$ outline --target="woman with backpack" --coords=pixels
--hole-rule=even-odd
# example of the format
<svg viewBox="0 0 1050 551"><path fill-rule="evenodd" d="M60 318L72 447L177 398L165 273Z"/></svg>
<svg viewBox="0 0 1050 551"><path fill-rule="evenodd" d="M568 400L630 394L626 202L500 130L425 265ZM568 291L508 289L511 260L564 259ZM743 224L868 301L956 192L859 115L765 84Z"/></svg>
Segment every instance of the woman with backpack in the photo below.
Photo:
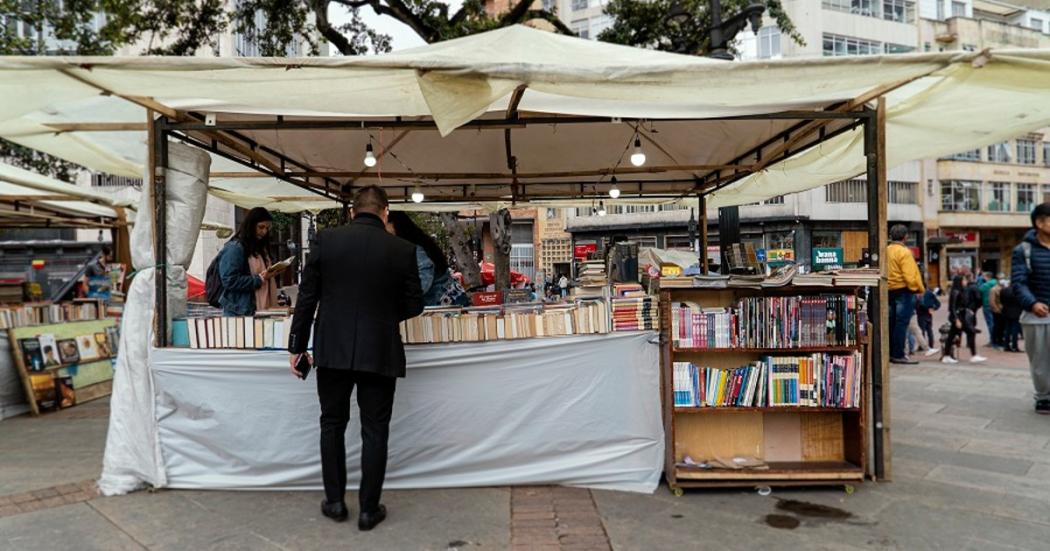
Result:
<svg viewBox="0 0 1050 551"><path fill-rule="evenodd" d="M219 301L225 316L251 316L257 311L276 306L276 285L272 278L277 274L266 271L271 262L268 253L272 216L265 208L257 207L249 211L234 236L223 248L218 259L218 273L222 287L222 293Z"/></svg>
<svg viewBox="0 0 1050 551"><path fill-rule="evenodd" d="M964 333L971 353L970 363L977 363L987 360L976 353L976 311L982 307L980 295L975 285L971 284L969 273L955 276L952 285L949 297L949 331L946 339L944 355L941 362L951 364L958 363L955 353L955 343Z"/></svg>

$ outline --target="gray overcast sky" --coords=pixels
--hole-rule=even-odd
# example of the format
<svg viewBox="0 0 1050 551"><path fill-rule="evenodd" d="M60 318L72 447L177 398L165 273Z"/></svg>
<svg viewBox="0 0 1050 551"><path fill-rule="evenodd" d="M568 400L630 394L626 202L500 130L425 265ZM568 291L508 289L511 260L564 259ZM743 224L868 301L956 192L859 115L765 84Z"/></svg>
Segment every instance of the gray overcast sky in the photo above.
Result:
<svg viewBox="0 0 1050 551"><path fill-rule="evenodd" d="M363 19L371 26L377 30L391 36L394 50L399 50L423 45L424 41L417 36L410 28L390 17L377 15L370 6L359 9ZM347 8L335 4L331 4L329 15L332 25L340 25L349 21L349 12ZM450 12L457 10L462 4L462 0L449 0ZM332 48L333 53L338 51Z"/></svg>

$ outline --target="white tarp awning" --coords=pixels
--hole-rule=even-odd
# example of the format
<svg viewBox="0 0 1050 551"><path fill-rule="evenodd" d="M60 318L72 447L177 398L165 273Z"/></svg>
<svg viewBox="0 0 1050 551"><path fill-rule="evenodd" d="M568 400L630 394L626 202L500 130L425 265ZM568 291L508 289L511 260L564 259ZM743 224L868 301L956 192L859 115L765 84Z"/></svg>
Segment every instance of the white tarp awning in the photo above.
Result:
<svg viewBox="0 0 1050 551"><path fill-rule="evenodd" d="M473 120L502 117L520 86L526 86L517 107L523 118L560 115L631 119L631 124L532 124L511 129L520 182L530 184L530 174L562 174L543 181L564 186L548 196L530 190L527 195L555 200L578 188L577 195L602 196L609 180L595 171L616 169L626 200L662 190L662 202L696 178L707 175L796 124L798 120L697 120L801 110L820 110L867 95L887 94L887 157L890 165L965 150L1050 125L1050 50L1019 50L722 63L711 60L582 40L518 26L381 56L340 58L224 58L0 57L0 136L112 174L141 175L146 153L143 131L89 129L85 124L142 124L146 111L122 97L155 102L174 110L217 113L220 120L327 119L373 117L432 118L440 131L412 129L302 131L242 130L245 137L320 171L339 171L356 185L378 183L403 196L414 185L426 186L427 196L473 203L471 184L510 182L503 132L459 127ZM859 130L846 133L714 193L710 206L746 203L855 176L865 169ZM243 206L293 204L308 209L331 203L282 181L213 177L213 192ZM645 119L642 135L652 173L632 172L624 157L635 131L632 119ZM378 152L389 146L392 152L371 170L361 164L365 145L371 141ZM511 200L502 190L486 202ZM472 172L473 178L449 176Z"/></svg>
<svg viewBox="0 0 1050 551"><path fill-rule="evenodd" d="M118 216L113 207L122 206L103 194L7 164L0 163L0 224L33 226L47 224L57 227L66 226L111 225Z"/></svg>

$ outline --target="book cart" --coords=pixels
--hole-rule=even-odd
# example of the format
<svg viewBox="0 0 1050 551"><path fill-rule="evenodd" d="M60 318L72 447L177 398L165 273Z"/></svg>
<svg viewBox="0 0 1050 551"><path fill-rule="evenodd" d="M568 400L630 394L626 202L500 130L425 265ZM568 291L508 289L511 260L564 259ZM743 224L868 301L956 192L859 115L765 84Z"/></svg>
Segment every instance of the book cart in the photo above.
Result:
<svg viewBox="0 0 1050 551"><path fill-rule="evenodd" d="M736 346L696 348L675 347L672 333L672 304L688 301L704 308L728 307L745 297L844 295L859 297L860 287L810 287L786 286L776 288L666 289L660 290L662 401L666 443L665 478L675 495L681 495L686 488L834 485L849 486L864 479L867 466L869 423L867 413L871 364L860 321L853 320L857 343L850 346L824 346L749 348ZM805 406L723 407L718 406L676 407L673 395L673 362L691 362L717 369L734 369L768 355L792 356L815 354L861 354L860 408ZM761 469L739 468L701 468L681 464L685 456L695 459L717 458L723 461L742 456L757 458L766 464Z"/></svg>

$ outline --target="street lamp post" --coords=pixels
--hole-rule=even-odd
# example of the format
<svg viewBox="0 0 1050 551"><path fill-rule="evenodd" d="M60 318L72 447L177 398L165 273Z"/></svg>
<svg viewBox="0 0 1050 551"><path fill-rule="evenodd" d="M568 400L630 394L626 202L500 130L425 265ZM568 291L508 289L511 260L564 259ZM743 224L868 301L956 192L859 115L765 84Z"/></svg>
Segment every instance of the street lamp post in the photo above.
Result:
<svg viewBox="0 0 1050 551"><path fill-rule="evenodd" d="M762 19L766 6L759 2L753 2L741 11L723 22L721 0L710 0L711 26L706 30L709 35L709 45L707 56L716 59L731 61L735 58L729 51L729 42L735 38L737 34L750 24L752 31L757 34L762 24ZM739 206L719 207L719 238L722 260L722 273L727 273L726 252L731 244L740 242ZM668 15L668 19L677 23L681 27L689 24L692 16L680 0L675 0ZM700 52L681 52L694 54ZM700 253L706 255L706 250Z"/></svg>

